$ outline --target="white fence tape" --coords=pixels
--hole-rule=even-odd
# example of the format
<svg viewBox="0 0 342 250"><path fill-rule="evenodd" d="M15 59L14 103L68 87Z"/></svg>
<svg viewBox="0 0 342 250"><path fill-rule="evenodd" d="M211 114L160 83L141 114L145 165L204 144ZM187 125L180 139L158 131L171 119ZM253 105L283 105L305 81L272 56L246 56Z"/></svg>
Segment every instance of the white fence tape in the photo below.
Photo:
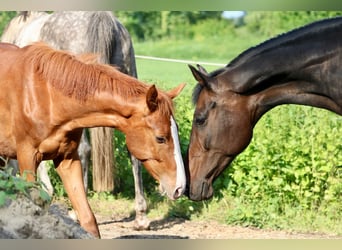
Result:
<svg viewBox="0 0 342 250"><path fill-rule="evenodd" d="M222 66L222 67L226 65L227 64L215 63L205 62L201 62L189 60L173 59L167 58L155 57L151 56L135 55L136 58L152 60L160 61L171 62L179 63L190 64L210 65L213 66Z"/></svg>

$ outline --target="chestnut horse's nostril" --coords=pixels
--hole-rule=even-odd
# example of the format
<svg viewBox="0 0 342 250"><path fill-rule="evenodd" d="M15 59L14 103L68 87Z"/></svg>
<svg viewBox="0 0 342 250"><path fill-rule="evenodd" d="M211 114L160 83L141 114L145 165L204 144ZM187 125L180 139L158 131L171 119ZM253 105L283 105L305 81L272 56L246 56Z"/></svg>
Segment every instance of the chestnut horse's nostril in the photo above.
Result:
<svg viewBox="0 0 342 250"><path fill-rule="evenodd" d="M173 194L173 198L176 199L178 199L181 195L182 197L183 192L184 194L185 189L182 187L177 187L174 192Z"/></svg>

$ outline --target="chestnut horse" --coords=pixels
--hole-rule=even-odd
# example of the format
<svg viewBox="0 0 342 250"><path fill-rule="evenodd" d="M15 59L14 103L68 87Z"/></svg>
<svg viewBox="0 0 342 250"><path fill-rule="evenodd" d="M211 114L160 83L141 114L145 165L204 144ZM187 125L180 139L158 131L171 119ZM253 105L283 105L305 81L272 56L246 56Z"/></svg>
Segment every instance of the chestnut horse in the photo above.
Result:
<svg viewBox="0 0 342 250"><path fill-rule="evenodd" d="M121 70L120 71L132 76L137 77L137 73L133 46L129 33L112 12L106 11L57 11L50 14L45 12L29 11L22 11L15 17L10 22L1 36L1 41L15 44L22 47L38 41L44 42L56 49L66 50L76 54L89 53L96 53L100 55L100 62L113 65ZM78 150L83 169L84 183L86 191L88 186L88 167L90 160L90 149L92 154L93 180L96 191L109 191L113 190L113 177L114 155L114 151L113 128L92 128L90 130L91 148L85 132L82 135ZM141 163L130 153L135 187L135 209L136 213L135 217L134 226L137 229L148 229L150 223L146 215L147 205L143 190L142 175L142 170ZM38 175L47 188L50 195L53 195L53 188L47 173L47 168L44 161L38 166ZM15 160L10 160L9 165L18 169L17 164ZM109 176L109 178L98 178L98 176ZM100 185L107 180L107 184Z"/></svg>
<svg viewBox="0 0 342 250"><path fill-rule="evenodd" d="M262 115L277 105L286 104L298 104L327 109L342 116L342 17L315 22L265 42L244 52L225 67L208 74L200 65L197 70L193 66L189 66L198 83L193 94L193 100L196 106L194 114L188 154L189 169L187 174L189 179L188 196L193 200L201 200L210 198L213 194L212 183L233 160L240 153L249 145L253 134L253 128Z"/></svg>
<svg viewBox="0 0 342 250"><path fill-rule="evenodd" d="M186 184L184 168L180 150L177 127L174 119L172 99L180 93L184 84L168 92L158 91L154 85L150 86L107 65L103 64L91 63L95 59L82 56L77 56L61 51L55 50L44 44L39 43L20 48L13 45L5 44L0 44L0 111L2 118L0 125L0 156L4 156L18 159L20 171L30 181L34 180L37 167L42 160L52 160L61 179L82 227L96 237L100 237L96 220L87 200L83 182L81 165L77 151L83 128L94 127L114 127L125 133L128 149L143 163L147 170L160 184L160 188L171 199L177 199L183 194Z"/></svg>

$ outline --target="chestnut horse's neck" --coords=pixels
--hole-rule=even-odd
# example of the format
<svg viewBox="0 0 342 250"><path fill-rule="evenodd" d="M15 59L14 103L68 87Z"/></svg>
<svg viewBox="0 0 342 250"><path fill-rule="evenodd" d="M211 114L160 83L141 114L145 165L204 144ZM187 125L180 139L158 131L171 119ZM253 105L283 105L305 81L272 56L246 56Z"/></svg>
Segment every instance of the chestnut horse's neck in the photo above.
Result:
<svg viewBox="0 0 342 250"><path fill-rule="evenodd" d="M328 109L338 114L342 115L342 76L340 66L342 62L342 40L338 38L342 37L342 18L336 18L315 23L273 39L247 51L227 65L225 72L217 76L217 78L229 83L228 88L240 94L251 97L250 105L256 107L255 114L255 122L266 112L277 105L286 104L299 104Z"/></svg>

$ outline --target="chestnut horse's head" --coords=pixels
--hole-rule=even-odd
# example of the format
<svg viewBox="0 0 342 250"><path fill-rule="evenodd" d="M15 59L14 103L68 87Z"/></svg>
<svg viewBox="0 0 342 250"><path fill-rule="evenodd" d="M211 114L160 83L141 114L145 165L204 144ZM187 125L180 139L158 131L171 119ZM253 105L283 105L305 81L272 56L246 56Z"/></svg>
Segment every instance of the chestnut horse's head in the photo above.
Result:
<svg viewBox="0 0 342 250"><path fill-rule="evenodd" d="M149 88L144 99L136 99L136 112L128 118L127 130L123 129L126 135L126 141L128 149L136 158L140 160L151 175L158 181L163 192L171 199L179 198L184 192L186 187L186 180L184 166L180 149L177 125L173 116L172 103L172 99L180 93L184 86L183 83L176 88L168 92L164 92L156 89L154 85Z"/></svg>
<svg viewBox="0 0 342 250"><path fill-rule="evenodd" d="M193 120L191 136L188 151L189 176L188 177L188 195L191 200L200 200L212 198L213 193L212 183L229 164L234 158L238 154L248 145L252 137L253 130L247 97L237 94L230 89L225 80L225 84L222 84L222 78L218 77L219 71L209 74L198 64L199 70L189 66L198 84L194 91L193 100L196 105Z"/></svg>

